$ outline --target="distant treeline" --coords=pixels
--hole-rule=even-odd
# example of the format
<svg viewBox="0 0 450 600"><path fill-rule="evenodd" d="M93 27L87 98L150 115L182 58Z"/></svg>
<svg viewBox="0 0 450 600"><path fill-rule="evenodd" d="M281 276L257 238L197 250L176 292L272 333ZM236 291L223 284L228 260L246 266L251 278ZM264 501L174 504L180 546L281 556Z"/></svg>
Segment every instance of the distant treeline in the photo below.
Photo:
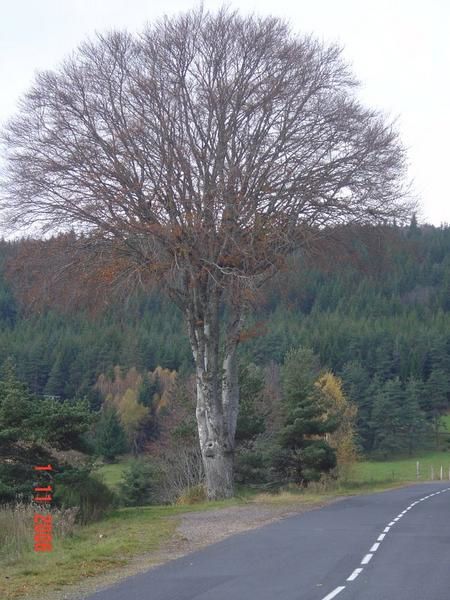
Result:
<svg viewBox="0 0 450 600"><path fill-rule="evenodd" d="M245 343L240 346L241 362L264 366L273 361L280 364L290 347L309 346L320 358L320 363L342 377L347 394L359 407L358 427L361 447L367 451L379 449L381 442L387 450L395 438L396 419L403 418L410 399L416 398L419 409L438 435L438 416L449 407L450 381L450 227L419 226L414 219L409 227L342 229L336 239L306 260L300 252L292 258L291 270L283 272L268 285L248 326ZM116 364L126 369L134 367L140 372L153 371L157 366L188 373L194 368L182 317L177 308L161 295L140 293L124 306L117 304L102 316L90 317L81 312L69 315L49 309L36 314L23 311L20 298L15 296L9 281L2 275L0 282L0 364L10 355L14 360L19 378L27 384L34 394L71 398L87 396L93 409L100 405L99 393L93 387L100 374L111 374ZM0 260L3 271L9 257L16 254L21 242L4 242L0 242Z"/></svg>

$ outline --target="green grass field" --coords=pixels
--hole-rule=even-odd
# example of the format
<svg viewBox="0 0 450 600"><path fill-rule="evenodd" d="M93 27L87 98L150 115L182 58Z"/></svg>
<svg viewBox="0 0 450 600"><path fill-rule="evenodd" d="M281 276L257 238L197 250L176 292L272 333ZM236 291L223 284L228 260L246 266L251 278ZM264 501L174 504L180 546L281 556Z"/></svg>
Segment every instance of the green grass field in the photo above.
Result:
<svg viewBox="0 0 450 600"><path fill-rule="evenodd" d="M398 482L417 481L416 471L417 465L419 461L420 476L419 481L426 481L431 480L433 467L435 480L439 478L441 464L444 472L444 479L449 480L450 456L450 452L445 452L432 452L416 456L410 458L398 459L390 461L363 461L356 464L353 468L348 478L350 482L360 483L381 482Z"/></svg>
<svg viewBox="0 0 450 600"><path fill-rule="evenodd" d="M119 462L112 464L104 464L96 468L95 472L101 477L105 484L117 492L124 471L131 462L133 461L133 457L123 457Z"/></svg>

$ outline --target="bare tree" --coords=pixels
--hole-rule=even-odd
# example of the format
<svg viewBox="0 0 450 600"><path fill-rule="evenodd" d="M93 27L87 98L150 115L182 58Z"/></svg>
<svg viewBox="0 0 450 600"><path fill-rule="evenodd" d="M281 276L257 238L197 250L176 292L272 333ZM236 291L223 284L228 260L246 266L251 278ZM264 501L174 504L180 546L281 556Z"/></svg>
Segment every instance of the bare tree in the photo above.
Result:
<svg viewBox="0 0 450 600"><path fill-rule="evenodd" d="M224 8L214 15L200 10L156 22L138 36L114 31L84 45L55 72L42 72L22 102L20 113L6 128L4 138L8 167L3 180L3 202L11 226L41 226L43 231L74 231L104 255L116 257L119 268L140 278L157 277L185 315L196 367L197 387L197 420L209 498L227 497L233 493L233 450L239 399L235 355L245 319L255 293L294 248L304 248L328 226L350 222L373 223L404 216L408 211L403 184L405 156L394 129L378 114L361 106L354 94L356 84L337 46L326 47L310 37L298 37L278 18L243 17ZM220 311L224 305L226 315L221 326Z"/></svg>

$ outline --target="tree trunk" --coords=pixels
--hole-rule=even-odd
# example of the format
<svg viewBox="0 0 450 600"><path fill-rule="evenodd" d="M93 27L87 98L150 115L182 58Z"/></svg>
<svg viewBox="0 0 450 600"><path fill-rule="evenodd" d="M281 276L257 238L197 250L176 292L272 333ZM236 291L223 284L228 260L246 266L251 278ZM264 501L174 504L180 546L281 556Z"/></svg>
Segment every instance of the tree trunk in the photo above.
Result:
<svg viewBox="0 0 450 600"><path fill-rule="evenodd" d="M224 372L222 390L219 385L209 385L208 376L203 369L197 367L197 408L196 412L200 444L206 478L207 493L208 499L212 500L232 497L234 490L233 480L234 430L230 425L234 421L231 412L231 405L227 401L230 395L228 385L224 383L229 379Z"/></svg>
<svg viewBox="0 0 450 600"><path fill-rule="evenodd" d="M233 474L234 444L239 401L236 352L238 341L238 334L243 322L240 315L227 327L222 368L219 368L219 320L218 311L199 325L188 315L190 337L196 368L197 390L197 404L196 413L200 445L206 478L207 496L211 500L233 497L234 487Z"/></svg>
<svg viewBox="0 0 450 600"><path fill-rule="evenodd" d="M224 450L220 440L215 447L214 454L209 455L202 452L206 480L207 494L208 500L218 500L233 497L234 491L234 477L233 473L234 469L233 453Z"/></svg>

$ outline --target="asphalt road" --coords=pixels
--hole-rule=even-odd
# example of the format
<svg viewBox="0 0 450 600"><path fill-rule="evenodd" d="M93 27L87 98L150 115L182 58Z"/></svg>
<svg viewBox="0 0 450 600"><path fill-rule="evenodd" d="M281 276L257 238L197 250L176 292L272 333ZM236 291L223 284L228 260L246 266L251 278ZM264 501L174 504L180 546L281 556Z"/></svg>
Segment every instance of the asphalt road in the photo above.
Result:
<svg viewBox="0 0 450 600"><path fill-rule="evenodd" d="M90 596L88 600L333 600L450 600L450 483L435 482L372 495L349 498L323 508L285 519L256 530L234 536L207 548L142 574L128 578L119 584Z"/></svg>

